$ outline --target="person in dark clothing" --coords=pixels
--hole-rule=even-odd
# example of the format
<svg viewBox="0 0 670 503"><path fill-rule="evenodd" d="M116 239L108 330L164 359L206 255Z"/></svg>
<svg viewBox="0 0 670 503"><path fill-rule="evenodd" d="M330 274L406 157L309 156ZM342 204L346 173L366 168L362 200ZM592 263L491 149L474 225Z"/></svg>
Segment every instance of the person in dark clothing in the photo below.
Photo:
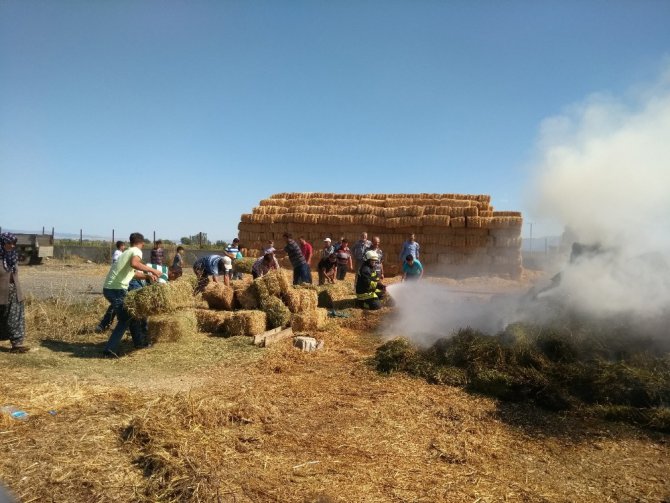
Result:
<svg viewBox="0 0 670 503"><path fill-rule="evenodd" d="M17 264L19 259L16 249L17 238L14 234L7 232L0 234L0 340L9 340L11 345L10 353L25 353L30 349L24 344L25 334L25 311L24 298L19 281Z"/></svg>
<svg viewBox="0 0 670 503"><path fill-rule="evenodd" d="M153 264L162 265L164 258L164 251L162 247L162 240L159 239L155 241L154 245L151 251L150 258L150 262Z"/></svg>
<svg viewBox="0 0 670 503"><path fill-rule="evenodd" d="M285 232L283 236L287 243L284 249L287 253L290 261L293 267L293 284L296 285L303 283L311 284L312 282L311 273L308 265L298 243L293 239L292 234Z"/></svg>
<svg viewBox="0 0 670 503"><path fill-rule="evenodd" d="M326 257L322 258L319 262L317 267L318 271L319 279L319 285L323 285L328 282L331 283L335 283L335 279L337 270L337 256L333 253Z"/></svg>
<svg viewBox="0 0 670 503"><path fill-rule="evenodd" d="M356 293L356 305L361 308L373 310L377 310L382 307L381 302L385 296L386 287L381 282L375 267L378 257L374 251L368 251L365 255L365 260L357 274L355 287Z"/></svg>

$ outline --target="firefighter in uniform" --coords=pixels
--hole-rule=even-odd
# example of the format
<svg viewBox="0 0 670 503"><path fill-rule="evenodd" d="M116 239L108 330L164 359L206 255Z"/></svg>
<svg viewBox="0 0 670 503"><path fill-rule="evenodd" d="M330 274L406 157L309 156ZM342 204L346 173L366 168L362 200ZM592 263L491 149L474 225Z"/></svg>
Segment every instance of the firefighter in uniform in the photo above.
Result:
<svg viewBox="0 0 670 503"><path fill-rule="evenodd" d="M381 283L379 275L375 270L375 262L380 259L375 251L370 250L365 253L365 261L357 273L355 286L356 294L356 305L361 308L373 310L381 309L381 301L385 295L386 287Z"/></svg>

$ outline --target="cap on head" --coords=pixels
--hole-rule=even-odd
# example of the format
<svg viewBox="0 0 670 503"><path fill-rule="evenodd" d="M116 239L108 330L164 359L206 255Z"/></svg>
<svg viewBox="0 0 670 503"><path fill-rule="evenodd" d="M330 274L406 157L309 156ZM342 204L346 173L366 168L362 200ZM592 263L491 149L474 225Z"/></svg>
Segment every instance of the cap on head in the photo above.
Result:
<svg viewBox="0 0 670 503"><path fill-rule="evenodd" d="M332 242L331 238L327 238L329 237L326 238L322 241L327 242L329 243Z"/></svg>
<svg viewBox="0 0 670 503"><path fill-rule="evenodd" d="M269 255L275 253L275 251L276 251L274 247L269 247L264 250L264 255Z"/></svg>

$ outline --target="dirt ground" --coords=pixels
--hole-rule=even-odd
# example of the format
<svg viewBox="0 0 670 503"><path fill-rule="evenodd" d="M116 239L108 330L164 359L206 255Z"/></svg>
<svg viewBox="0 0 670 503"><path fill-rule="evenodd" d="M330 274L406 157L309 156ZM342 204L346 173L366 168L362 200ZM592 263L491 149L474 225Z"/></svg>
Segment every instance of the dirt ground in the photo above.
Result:
<svg viewBox="0 0 670 503"><path fill-rule="evenodd" d="M40 319L39 329L28 326L28 342L38 350L19 356L0 351L0 364L4 378L0 384L0 405L14 404L31 414L26 422L0 417L0 479L26 503L36 501L70 501L357 502L670 502L670 437L619 424L584 420L469 394L458 388L434 385L402 375L380 376L369 363L382 339L376 327L394 312L352 313L350 318L335 319L314 336L326 340L325 350L301 354L287 343L257 350L244 338L223 339L202 334L173 343L162 343L114 361L96 358L107 336L86 332L106 308L99 295L107 267L90 264L52 264L20 270L24 288L38 300L55 295L63 305L80 300L88 302L77 333L59 331L60 320L47 302L35 301L28 307L30 324ZM520 282L500 279L432 280L459 292L486 295L526 289L541 276L529 272ZM224 419L214 421L219 411L225 411Z"/></svg>

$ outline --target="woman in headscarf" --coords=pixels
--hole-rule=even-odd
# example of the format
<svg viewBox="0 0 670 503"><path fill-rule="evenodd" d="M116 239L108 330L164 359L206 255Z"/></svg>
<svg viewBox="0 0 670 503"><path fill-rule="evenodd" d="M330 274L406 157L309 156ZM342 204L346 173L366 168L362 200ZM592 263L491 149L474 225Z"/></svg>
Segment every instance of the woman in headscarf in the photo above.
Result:
<svg viewBox="0 0 670 503"><path fill-rule="evenodd" d="M9 340L11 344L10 352L21 353L27 352L29 348L24 345L25 331L24 297L19 283L17 262L18 256L16 249L16 236L8 232L0 234L0 340Z"/></svg>

